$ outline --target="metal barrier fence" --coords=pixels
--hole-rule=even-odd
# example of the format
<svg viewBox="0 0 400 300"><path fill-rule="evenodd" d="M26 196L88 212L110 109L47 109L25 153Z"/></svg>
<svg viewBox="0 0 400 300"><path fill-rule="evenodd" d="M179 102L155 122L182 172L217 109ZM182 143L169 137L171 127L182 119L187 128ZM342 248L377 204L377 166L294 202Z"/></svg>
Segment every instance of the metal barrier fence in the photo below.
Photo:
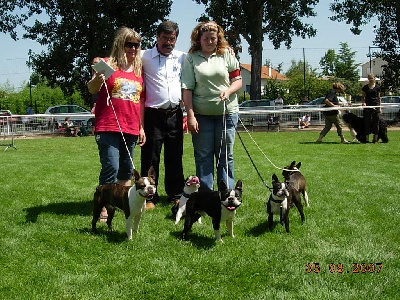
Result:
<svg viewBox="0 0 400 300"><path fill-rule="evenodd" d="M44 114L28 115L13 115L2 112L0 115L0 137L13 136L49 135L58 135L64 132L62 125L66 116L67 115L48 115ZM80 126L84 126L89 132L94 123L94 115L89 114L81 115L71 115L73 114L67 116L76 124Z"/></svg>
<svg viewBox="0 0 400 300"><path fill-rule="evenodd" d="M0 137L4 143L5 137L9 140L15 136L55 135L62 135L63 131L62 124L66 115L48 115L44 114L28 115L15 115L0 113ZM252 125L260 128L267 127L267 122L278 115L281 128L296 126L300 117L307 113L311 115L311 125L324 125L324 120L323 111L328 109L321 107L310 107L299 105L293 106L270 107L263 109L258 108L240 109L239 116L241 120L252 120ZM382 118L385 120L394 120L400 117L400 104L391 104L382 106ZM73 115L69 115L71 120L83 126L91 133L94 115ZM362 106L349 106L339 108L342 112L346 111L350 111L362 117Z"/></svg>

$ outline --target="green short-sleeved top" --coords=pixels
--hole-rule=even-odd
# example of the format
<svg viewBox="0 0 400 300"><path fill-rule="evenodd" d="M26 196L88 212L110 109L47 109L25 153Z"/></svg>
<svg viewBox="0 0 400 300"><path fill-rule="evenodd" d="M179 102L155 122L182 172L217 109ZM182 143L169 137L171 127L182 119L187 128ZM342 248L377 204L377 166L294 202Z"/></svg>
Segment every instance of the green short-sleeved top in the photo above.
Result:
<svg viewBox="0 0 400 300"><path fill-rule="evenodd" d="M193 105L193 109L196 114L207 115L222 115L224 111L224 104L219 97L220 93L229 88L230 84L229 72L239 69L239 63L237 59L226 50L224 56L214 53L207 58L199 51L187 54L183 64L182 77L182 89L193 90L193 96L192 101ZM235 113L239 111L238 104L237 94L233 93L227 102L227 113Z"/></svg>

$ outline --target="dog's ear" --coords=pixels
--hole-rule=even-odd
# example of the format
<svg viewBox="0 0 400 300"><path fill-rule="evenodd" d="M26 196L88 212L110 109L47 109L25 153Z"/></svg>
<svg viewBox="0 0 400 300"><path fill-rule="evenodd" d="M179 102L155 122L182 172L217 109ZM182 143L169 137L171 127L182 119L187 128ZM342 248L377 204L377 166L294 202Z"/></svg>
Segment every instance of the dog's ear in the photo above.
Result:
<svg viewBox="0 0 400 300"><path fill-rule="evenodd" d="M301 162L298 162L296 166L297 169L300 169L301 165Z"/></svg>
<svg viewBox="0 0 400 300"><path fill-rule="evenodd" d="M133 176L134 182L137 182L139 180L140 176L139 172L135 169L133 169Z"/></svg>
<svg viewBox="0 0 400 300"><path fill-rule="evenodd" d="M296 163L297 162L293 161L292 162L289 167L289 169L293 169L295 167Z"/></svg>
<svg viewBox="0 0 400 300"><path fill-rule="evenodd" d="M149 169L148 173L148 177L153 178L151 179L155 179L155 170L153 166L152 165Z"/></svg>
<svg viewBox="0 0 400 300"><path fill-rule="evenodd" d="M279 182L279 180L276 174L273 174L272 177L272 182Z"/></svg>
<svg viewBox="0 0 400 300"><path fill-rule="evenodd" d="M240 180L238 180L236 184L235 189L236 189L240 191L242 191L242 181Z"/></svg>

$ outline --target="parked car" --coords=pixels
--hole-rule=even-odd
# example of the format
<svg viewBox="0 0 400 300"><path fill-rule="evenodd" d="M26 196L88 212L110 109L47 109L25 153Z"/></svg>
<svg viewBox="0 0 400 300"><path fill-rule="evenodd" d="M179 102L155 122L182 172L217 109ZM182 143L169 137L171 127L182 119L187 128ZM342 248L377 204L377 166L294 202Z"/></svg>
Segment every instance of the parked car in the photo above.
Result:
<svg viewBox="0 0 400 300"><path fill-rule="evenodd" d="M381 97L382 115L383 119L388 120L400 119L400 96L383 96Z"/></svg>
<svg viewBox="0 0 400 300"><path fill-rule="evenodd" d="M309 105L325 105L324 101L325 99L325 97L320 97L305 103L304 105L308 106ZM347 101L344 97L340 96L338 96L339 105L342 106L348 106L348 102Z"/></svg>
<svg viewBox="0 0 400 300"><path fill-rule="evenodd" d="M53 121L62 124L64 121L66 116L69 116L71 121L75 123L82 123L86 126L91 127L94 119L94 115L86 109L78 105L59 105L53 106L46 109L45 114L53 115Z"/></svg>
<svg viewBox="0 0 400 300"><path fill-rule="evenodd" d="M264 99L260 100L247 100L239 104L239 107L242 108L255 108L265 106L270 106L272 100Z"/></svg>
<svg viewBox="0 0 400 300"><path fill-rule="evenodd" d="M274 106L269 105L275 100L263 99L261 100L247 100L239 104L239 117L247 122L252 119L252 125L256 125L267 126L267 120L271 117L269 112L264 113L259 110L274 110ZM258 112L251 112L256 110Z"/></svg>
<svg viewBox="0 0 400 300"><path fill-rule="evenodd" d="M307 107L313 108L324 107L325 105L325 97L319 97L300 106L298 107L301 108L309 108ZM320 120L324 117L321 111L310 111L309 114L310 114L311 120ZM347 101L344 97L340 96L338 96L338 101L340 106L349 106L349 105Z"/></svg>

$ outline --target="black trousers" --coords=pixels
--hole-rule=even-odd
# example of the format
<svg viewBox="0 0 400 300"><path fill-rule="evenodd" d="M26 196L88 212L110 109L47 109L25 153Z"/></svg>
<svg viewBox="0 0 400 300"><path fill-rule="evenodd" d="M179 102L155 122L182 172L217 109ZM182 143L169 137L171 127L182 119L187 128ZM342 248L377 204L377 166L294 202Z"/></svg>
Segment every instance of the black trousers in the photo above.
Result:
<svg viewBox="0 0 400 300"><path fill-rule="evenodd" d="M182 161L183 155L183 112L179 107L174 110L165 110L149 108L145 108L145 117L144 128L146 136L146 142L141 148L141 175L146 177L150 166L154 167L156 175L156 184L158 187L159 181L159 169L162 146L164 145L164 166L165 170L164 179L165 190L168 197L178 197L183 192L184 182L183 165Z"/></svg>
<svg viewBox="0 0 400 300"><path fill-rule="evenodd" d="M370 134L371 133L375 135L377 135L379 131L379 113L377 109L373 108L364 108L363 112L364 120L364 126L366 134Z"/></svg>

